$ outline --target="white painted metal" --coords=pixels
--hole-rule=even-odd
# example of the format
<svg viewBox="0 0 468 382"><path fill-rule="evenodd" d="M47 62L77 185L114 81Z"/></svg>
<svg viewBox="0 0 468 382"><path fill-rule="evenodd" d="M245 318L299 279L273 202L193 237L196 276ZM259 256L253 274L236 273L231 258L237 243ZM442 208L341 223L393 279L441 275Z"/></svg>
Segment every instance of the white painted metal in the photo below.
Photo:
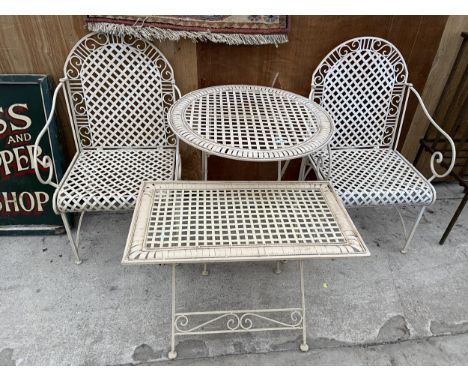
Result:
<svg viewBox="0 0 468 382"><path fill-rule="evenodd" d="M50 169L47 179L43 179L36 166L36 175L41 182L57 188L53 199L54 211L59 214L90 211L112 211L129 210L134 207L141 180L171 180L179 178L181 169L178 140L167 124L168 109L181 94L175 83L173 69L161 52L150 42L133 37L91 33L81 39L72 49L64 66L65 77L61 79L54 93L51 114L46 124L37 138L34 150L34 161ZM54 112L58 94L63 88L74 136L77 153L59 185L53 181L53 172L50 160L47 156L40 156L40 141L47 130ZM65 227L75 256L79 263L78 250L79 230L75 242L67 223Z"/></svg>
<svg viewBox="0 0 468 382"><path fill-rule="evenodd" d="M303 261L299 260L299 267L301 302L301 307L272 309L240 310L177 312L176 303L176 264L172 264L171 318L171 348L168 354L168 359L173 360L177 357L177 353L175 349L176 337L181 336L187 336L232 333L302 330L302 341L299 348L304 352L310 350L307 344L306 329L303 266Z"/></svg>
<svg viewBox="0 0 468 382"><path fill-rule="evenodd" d="M170 108L168 116L169 124L179 138L191 145L207 153L238 160L255 161L282 161L301 157L324 147L333 135L333 124L328 114L320 107L306 98L284 90L266 87L246 85L225 85L196 90L183 96Z"/></svg>
<svg viewBox="0 0 468 382"><path fill-rule="evenodd" d="M169 149L156 149L149 149L93 150L85 150L77 155L67 175L57 190L57 212L103 211L118 211L131 209L135 203L141 183L145 180L173 180L175 165L175 148Z"/></svg>
<svg viewBox="0 0 468 382"><path fill-rule="evenodd" d="M368 254L363 242L341 203L327 182L200 182L185 181L181 182L144 182L137 203L122 262L130 264L149 264L195 263L300 259L318 257L351 257Z"/></svg>
<svg viewBox="0 0 468 382"><path fill-rule="evenodd" d="M172 264L171 349L167 357L176 359L175 336L200 335L222 333L293 330L302 330L301 351L307 351L303 267L302 260L314 258L354 257L369 256L368 251L339 198L335 194L330 183L322 181L316 182L226 182L185 181L181 182L144 182L141 188L129 233L122 264ZM301 307L271 309L176 312L176 263L202 263L241 261L276 261L299 259Z"/></svg>
<svg viewBox="0 0 468 382"><path fill-rule="evenodd" d="M437 152L432 156L430 164L433 176L428 180L396 150L409 94L415 94L425 114L438 131L446 137L452 148L450 171L455 162L455 147L452 140L429 115L419 95L411 84L407 83L408 73L406 63L397 48L387 41L374 37L361 37L344 42L328 54L321 62L313 74L312 79L310 99L321 105L332 117L335 127L335 133L330 144L333 161L326 155L314 154L303 159L301 168L300 179L304 179L310 170L314 169L320 178L328 178L332 183L337 193L347 207L394 205L394 206L411 205L427 206L434 203L436 197L434 189L430 183L434 178L446 176L449 171L439 175L435 169L434 162L440 163L443 154ZM420 214L405 244L405 252L422 215Z"/></svg>

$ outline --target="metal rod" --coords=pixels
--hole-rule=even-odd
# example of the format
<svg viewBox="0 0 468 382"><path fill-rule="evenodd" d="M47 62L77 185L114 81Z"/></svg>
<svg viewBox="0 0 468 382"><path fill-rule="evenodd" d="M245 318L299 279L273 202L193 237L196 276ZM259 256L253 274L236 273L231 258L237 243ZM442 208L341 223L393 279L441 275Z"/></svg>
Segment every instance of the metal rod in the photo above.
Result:
<svg viewBox="0 0 468 382"><path fill-rule="evenodd" d="M82 261L79 257L78 252L78 248L73 238L71 230L66 214L62 213L61 215L67 235L75 257L75 263L79 265L80 263L81 265Z"/></svg>
<svg viewBox="0 0 468 382"><path fill-rule="evenodd" d="M468 199L468 192L466 189L465 191L465 195L462 201L456 211L445 231L439 243L441 245L443 244L450 233L457 220L459 216L463 210Z"/></svg>
<svg viewBox="0 0 468 382"><path fill-rule="evenodd" d="M408 235L405 222L402 215L400 211L396 205L394 205L394 207L398 214L400 218L400 220L402 224L405 240L409 239L408 238Z"/></svg>
<svg viewBox="0 0 468 382"><path fill-rule="evenodd" d="M79 248L80 235L82 223L84 217L85 211L82 211L80 215L80 216L77 228L76 239L76 247Z"/></svg>
<svg viewBox="0 0 468 382"><path fill-rule="evenodd" d="M209 274L207 263L204 263L203 265L203 269L201 274L204 276L208 276Z"/></svg>
<svg viewBox="0 0 468 382"><path fill-rule="evenodd" d="M417 227L422 217L425 210L426 206L423 206L421 210L409 235L407 239L404 247L401 251L401 253L405 254L407 253L407 249L413 237Z"/></svg>
<svg viewBox="0 0 468 382"><path fill-rule="evenodd" d="M224 313L260 313L283 312L291 312L296 311L302 308L279 308L277 309L254 309L246 310L242 309L238 310L213 311L200 311L184 312L180 312L176 314L182 316L193 316L208 315L212 315Z"/></svg>
<svg viewBox="0 0 468 382"><path fill-rule="evenodd" d="M301 295L302 317L303 322L302 323L303 332L302 337L302 342L300 346L300 350L304 352L306 352L309 350L309 346L307 345L306 330L306 321L305 300L304 284L303 269L303 261L299 260L300 282Z"/></svg>
<svg viewBox="0 0 468 382"><path fill-rule="evenodd" d="M203 180L206 181L207 181L208 177L208 154L204 152L202 152L202 172Z"/></svg>
<svg viewBox="0 0 468 382"><path fill-rule="evenodd" d="M168 358L172 360L176 358L177 357L177 353L175 350L175 314L176 284L175 280L176 264L172 264L172 298L171 303L172 301L171 320L171 350L168 354Z"/></svg>
<svg viewBox="0 0 468 382"><path fill-rule="evenodd" d="M280 274L282 272L281 268L281 264L280 261L276 261L276 264L274 269L274 273L276 274Z"/></svg>
<svg viewBox="0 0 468 382"><path fill-rule="evenodd" d="M281 178L283 177L290 163L290 160L287 160L281 170Z"/></svg>
<svg viewBox="0 0 468 382"><path fill-rule="evenodd" d="M307 159L308 158L304 157L301 159L301 163L299 173L298 180L302 181L304 180L304 176L306 164Z"/></svg>
<svg viewBox="0 0 468 382"><path fill-rule="evenodd" d="M450 175L454 177L458 180L459 184L466 189L468 189L468 182L464 179L458 174L454 171L451 171ZM432 154L434 154L436 151L429 146L424 140L421 140L421 144ZM445 162L443 160L439 165L445 169L447 169L449 168Z"/></svg>
<svg viewBox="0 0 468 382"><path fill-rule="evenodd" d="M298 331L302 329L302 325L297 327L281 327L259 328L254 328L246 330L247 329L236 329L232 330L228 329L224 330L205 330L197 332L179 332L174 335L179 336L197 336L215 334L222 334L241 333L256 332L279 331L290 331L294 330Z"/></svg>

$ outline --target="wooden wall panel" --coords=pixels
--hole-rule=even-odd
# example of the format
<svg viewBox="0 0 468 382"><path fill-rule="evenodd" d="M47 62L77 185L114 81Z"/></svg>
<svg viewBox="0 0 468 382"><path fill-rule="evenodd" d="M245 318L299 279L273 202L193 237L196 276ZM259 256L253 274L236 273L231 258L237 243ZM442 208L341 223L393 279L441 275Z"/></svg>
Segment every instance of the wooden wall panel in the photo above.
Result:
<svg viewBox="0 0 468 382"><path fill-rule="evenodd" d="M277 86L304 95L309 94L311 74L323 56L336 45L349 38L366 35L374 35L389 39L401 50L410 67L410 79L418 89L422 90L441 36L447 17L443 16L293 16L289 43L277 46L230 46L222 44L206 43L195 44L190 41L156 43L174 67L177 82L183 93L199 87L231 83L241 83L270 85L278 71L279 75ZM42 73L51 75L54 86L62 75L63 64L69 51L78 40L87 33L82 16L0 16L0 73ZM210 178L223 179L275 179L276 168L275 164L256 164L235 162L210 157ZM200 177L200 155L194 150L182 144L183 177L193 179ZM58 110L61 139L68 159L72 157L74 150L72 137L65 111L64 102L60 99ZM297 162L287 174L293 178L296 174ZM408 121L415 109L412 103L408 111Z"/></svg>
<svg viewBox="0 0 468 382"><path fill-rule="evenodd" d="M424 89L419 89L428 110L431 114L435 111L453 67L463 40L461 33L468 30L468 16L449 16L435 57L434 58ZM409 129L411 133L405 140L402 152L411 162L414 159L421 139L428 129L429 123L421 108L418 108L414 115ZM425 155L425 158L419 161L419 169L429 175L428 164L429 157ZM435 115L435 120L444 128L445 121L439 118Z"/></svg>
<svg viewBox="0 0 468 382"><path fill-rule="evenodd" d="M312 72L324 56L334 47L345 40L360 36L376 36L390 40L400 49L408 64L410 73L410 80L419 90L423 88L441 37L447 18L446 16L292 16L291 31L289 35L289 43L277 46L231 46L211 43L197 44L197 51L199 86L203 87L224 84L244 83L251 84L269 85L279 71L279 82L282 88L307 96L310 90L310 83ZM275 179L275 166L260 164L240 164L220 158L210 157L210 179L247 179L252 178ZM406 121L410 121L415 108L415 103L411 102L408 108ZM291 178L296 177L297 162L287 174ZM407 123L402 134L403 141L407 131Z"/></svg>
<svg viewBox="0 0 468 382"><path fill-rule="evenodd" d="M80 37L85 34L82 17L66 16L0 16L0 72L5 73L30 73L47 74L52 77L52 87L56 85L59 79L63 74L63 65L69 51ZM60 97L58 105L59 132L66 158L68 160L74 155L74 147L72 135L68 122L64 99Z"/></svg>

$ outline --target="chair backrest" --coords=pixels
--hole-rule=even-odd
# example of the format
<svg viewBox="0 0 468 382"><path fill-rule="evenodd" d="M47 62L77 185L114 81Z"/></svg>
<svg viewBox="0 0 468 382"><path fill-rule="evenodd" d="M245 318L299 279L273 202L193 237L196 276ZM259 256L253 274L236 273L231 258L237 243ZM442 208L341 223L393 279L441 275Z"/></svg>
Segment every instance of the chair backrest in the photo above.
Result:
<svg viewBox="0 0 468 382"><path fill-rule="evenodd" d="M170 64L158 49L150 42L131 36L122 36L97 33L91 33L80 40L71 51L64 66L64 72L67 79L66 86L67 99L72 121L74 125L76 142L81 149L112 148L149 148L175 146L176 140L167 123L166 116L169 108L175 99L175 84L173 70Z"/></svg>
<svg viewBox="0 0 468 382"><path fill-rule="evenodd" d="M330 146L335 149L346 148L392 147L396 142L400 125L401 110L406 101L407 66L401 54L396 47L387 41L376 37L361 37L344 42L329 53L321 62L313 74L311 88L311 99L319 104L329 112L334 122L336 130Z"/></svg>

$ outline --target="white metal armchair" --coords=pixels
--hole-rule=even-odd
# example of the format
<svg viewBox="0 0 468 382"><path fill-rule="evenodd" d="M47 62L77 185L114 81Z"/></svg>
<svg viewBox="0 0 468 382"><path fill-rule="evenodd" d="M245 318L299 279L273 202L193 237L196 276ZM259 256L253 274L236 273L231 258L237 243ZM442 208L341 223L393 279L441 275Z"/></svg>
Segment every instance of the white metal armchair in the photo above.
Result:
<svg viewBox="0 0 468 382"><path fill-rule="evenodd" d="M85 211L117 211L133 209L141 183L145 180L172 180L180 177L180 160L177 139L167 124L166 113L180 93L175 83L172 67L159 50L150 42L130 36L123 37L104 34L91 33L80 40L71 51L64 66L64 75L54 93L51 115L36 141L34 156L36 163L36 174L41 182L56 187L53 202L55 212L61 215L77 262L81 263L79 255L79 238L81 224ZM50 157L40 156L40 140L46 132L54 113L58 93L63 88L77 151L60 184L53 182L53 170ZM66 213L80 213L76 236L73 240ZM37 163L49 168L48 176L44 179L38 169Z"/></svg>
<svg viewBox="0 0 468 382"><path fill-rule="evenodd" d="M446 176L453 167L455 159L455 147L452 140L436 123L428 113L419 94L407 80L408 74L406 63L397 48L386 40L374 37L361 37L344 42L329 53L321 62L313 74L312 79L310 98L322 106L330 113L335 125L335 133L329 147L329 155L325 153L303 158L299 177L304 180L312 168L320 178L329 178L346 207L377 206L389 205L393 206L416 205L422 206L412 229L408 236L401 213L397 210L402 221L406 239L402 252L406 253L408 247L426 207L435 202L436 194L431 182L434 178ZM416 96L425 114L434 127L450 142L452 148L450 169L440 175L435 168L435 162L440 163L444 158L440 152L435 152L431 159L430 166L433 176L428 180L418 171L396 150L410 92Z"/></svg>

